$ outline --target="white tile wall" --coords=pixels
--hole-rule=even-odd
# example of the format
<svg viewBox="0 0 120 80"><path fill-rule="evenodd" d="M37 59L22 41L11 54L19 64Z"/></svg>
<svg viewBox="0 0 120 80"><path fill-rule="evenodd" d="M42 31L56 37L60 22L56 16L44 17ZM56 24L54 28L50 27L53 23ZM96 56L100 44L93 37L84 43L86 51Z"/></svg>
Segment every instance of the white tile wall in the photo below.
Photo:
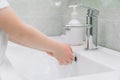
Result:
<svg viewBox="0 0 120 80"><path fill-rule="evenodd" d="M120 51L120 35L119 37L120 31L120 11L119 7L117 8L105 8L107 9L103 8L100 10L101 12L99 19L99 44L106 47Z"/></svg>

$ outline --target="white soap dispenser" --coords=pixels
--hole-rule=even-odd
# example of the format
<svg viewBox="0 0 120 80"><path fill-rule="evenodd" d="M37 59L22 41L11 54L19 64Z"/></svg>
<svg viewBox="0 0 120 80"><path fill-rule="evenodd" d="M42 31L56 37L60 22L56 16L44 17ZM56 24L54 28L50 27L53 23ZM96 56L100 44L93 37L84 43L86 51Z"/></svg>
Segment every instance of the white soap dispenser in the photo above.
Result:
<svg viewBox="0 0 120 80"><path fill-rule="evenodd" d="M65 37L68 44L73 45L79 45L83 44L83 28L81 27L82 25L78 18L79 17L76 9L77 9L78 6L76 5L70 5L69 8L73 8L73 12L71 14L71 20L69 21L67 25L66 26L65 24L66 28L70 28L65 30L67 31L66 32Z"/></svg>

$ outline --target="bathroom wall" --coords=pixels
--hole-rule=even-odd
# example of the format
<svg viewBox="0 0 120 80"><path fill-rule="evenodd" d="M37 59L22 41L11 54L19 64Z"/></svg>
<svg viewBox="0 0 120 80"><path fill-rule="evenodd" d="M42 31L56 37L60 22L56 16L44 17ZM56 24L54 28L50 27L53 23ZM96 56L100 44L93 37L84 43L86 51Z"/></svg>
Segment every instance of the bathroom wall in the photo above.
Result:
<svg viewBox="0 0 120 80"><path fill-rule="evenodd" d="M106 0L101 0L102 2L102 4L100 8L101 14L100 12L99 27L99 43L103 46L110 47L108 48L114 49L120 51L120 0L108 0L104 1Z"/></svg>
<svg viewBox="0 0 120 80"><path fill-rule="evenodd" d="M98 41L99 45L109 48L119 51L120 51L120 0L74 0L76 1L78 2L76 3L80 3L96 8L100 11L99 17L99 21L98 24L99 22L98 26L99 24L98 29ZM72 0L70 0L72 1L74 1Z"/></svg>
<svg viewBox="0 0 120 80"><path fill-rule="evenodd" d="M116 50L120 51L120 0L101 0L101 4L99 8L100 12L99 21L99 33L98 31L99 35L98 35L99 37L99 41L100 45Z"/></svg>
<svg viewBox="0 0 120 80"><path fill-rule="evenodd" d="M116 50L120 51L120 15L120 0L8 0L13 8L17 14L22 20L28 24L32 24L33 25L37 28L42 32L48 35L59 35L63 33L64 31L63 27L64 27L65 23L66 25L70 19L70 14L72 10L73 9L67 8L67 5L74 4L79 4L79 3L87 5L98 9L99 10L100 10L99 18L98 35L98 41L99 45L110 48ZM85 21L85 11L82 9L78 8L77 10L79 14L79 18L83 24ZM62 4L58 2L56 5L57 5L56 7L53 1L61 1L65 4L59 5Z"/></svg>
<svg viewBox="0 0 120 80"><path fill-rule="evenodd" d="M27 24L30 24L34 26L40 30L42 32L48 35L61 35L59 34L63 33L63 26L64 28L63 21L63 8L64 6L64 9L67 4L67 0L63 0L63 4L60 2L56 2L57 0L8 0L11 6L15 11L20 18ZM56 3L55 5L55 1Z"/></svg>

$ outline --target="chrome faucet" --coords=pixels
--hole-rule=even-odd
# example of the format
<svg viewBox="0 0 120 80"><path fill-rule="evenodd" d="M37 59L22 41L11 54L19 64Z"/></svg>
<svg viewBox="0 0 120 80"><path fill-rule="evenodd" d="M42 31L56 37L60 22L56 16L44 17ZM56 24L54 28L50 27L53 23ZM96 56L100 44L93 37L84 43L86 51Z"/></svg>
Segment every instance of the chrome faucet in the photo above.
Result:
<svg viewBox="0 0 120 80"><path fill-rule="evenodd" d="M99 11L96 9L92 8L82 5L79 6L87 9L86 23L87 25L91 25L91 27L86 27L86 49L97 49L98 42L97 44L98 41L97 39L97 35L98 29L97 31L98 27L98 19Z"/></svg>
<svg viewBox="0 0 120 80"><path fill-rule="evenodd" d="M80 25L76 26L76 24L74 27L85 28L86 30L86 49L97 49L98 43L97 35L98 29L98 20L99 10L98 10L94 8L93 8L83 5L81 5L81 4L77 6L87 9L86 20L86 24L84 25ZM71 27L70 29L71 25L65 25L65 30L71 30ZM73 25L71 26L73 27Z"/></svg>

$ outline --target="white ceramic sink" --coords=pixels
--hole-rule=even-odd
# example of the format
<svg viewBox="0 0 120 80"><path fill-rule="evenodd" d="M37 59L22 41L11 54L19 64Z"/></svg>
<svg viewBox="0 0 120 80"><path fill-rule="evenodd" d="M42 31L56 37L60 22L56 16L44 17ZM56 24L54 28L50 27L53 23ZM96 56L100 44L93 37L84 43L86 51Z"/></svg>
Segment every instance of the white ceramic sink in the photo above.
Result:
<svg viewBox="0 0 120 80"><path fill-rule="evenodd" d="M118 80L120 79L119 76L120 75L118 70L117 72L113 67L112 67L108 64L110 63L106 64L106 61L104 61L104 58L103 59L103 60L99 60L101 59L97 56L94 55L99 55L101 56L99 57L105 57L106 56L102 54L106 54L98 51L86 51L83 47L83 45L80 49L80 47L74 50L75 51L76 51L80 52L78 53L75 52L77 57L78 61L73 63L73 64L69 66L70 65L62 67L61 70L60 70L63 75L61 75L62 77L58 80Z"/></svg>
<svg viewBox="0 0 120 80"><path fill-rule="evenodd" d="M7 56L14 68L20 77L24 80L59 80L68 80L72 78L87 76L92 76L97 74L98 75L103 73L106 74L113 72L113 69L97 62L81 54L77 53L77 51L75 51L75 54L77 58L77 62L73 62L72 64L64 66L59 65L56 59L50 56L49 56L43 52L28 48L12 44L11 43L8 47L7 52ZM81 50L81 53L83 53L85 52Z"/></svg>
<svg viewBox="0 0 120 80"><path fill-rule="evenodd" d="M108 54L104 52L100 52L102 49L101 47L99 50L93 51L86 51L83 46L79 47L74 47L73 45L73 50L77 58L77 62L73 62L73 63L69 65L64 65L64 66L59 65L56 59L48 55L43 52L28 48L24 47L11 43L9 43L6 54L9 61L8 63L11 63L13 68L11 70L12 71L14 67L14 71L15 69L13 76L16 72L18 78L18 75L20 79L15 79L18 80L119 80L118 77L118 71L117 71L112 67L111 66L114 62L110 64L109 63L109 59L107 63L107 58L110 58L110 55L113 57L115 57L115 59L117 59L116 56L111 55ZM4 80L14 80L12 79L7 79L5 78L6 74L4 75L5 79L1 79ZM111 63L113 61L112 59ZM9 75L8 73L7 76ZM119 56L118 58L120 58ZM10 69L9 72L10 73ZM104 48L103 50L104 51Z"/></svg>
<svg viewBox="0 0 120 80"><path fill-rule="evenodd" d="M103 65L96 62L87 58L87 57L81 55L77 53L76 52L77 62L74 62L73 64L65 66L61 66L60 70L61 74L60 73L62 79L63 78L72 77L79 76L83 76L88 75L97 74L105 72L109 72L113 70L112 69Z"/></svg>

